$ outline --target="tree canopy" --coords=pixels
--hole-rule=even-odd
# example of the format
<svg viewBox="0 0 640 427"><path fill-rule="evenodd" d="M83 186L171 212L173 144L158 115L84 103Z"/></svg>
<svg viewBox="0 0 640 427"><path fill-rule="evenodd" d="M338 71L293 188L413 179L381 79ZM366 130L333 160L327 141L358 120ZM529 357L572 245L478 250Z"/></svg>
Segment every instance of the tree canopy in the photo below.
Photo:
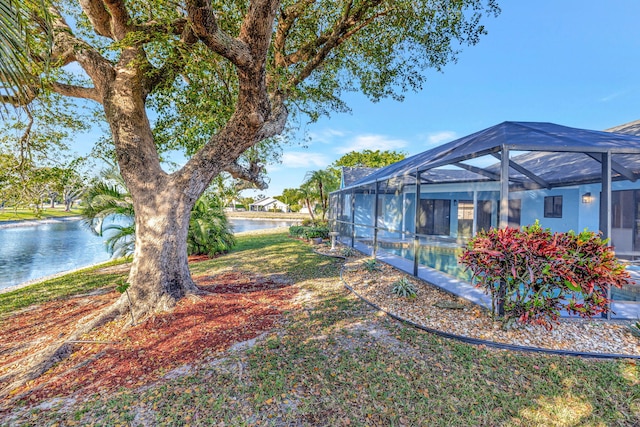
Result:
<svg viewBox="0 0 640 427"><path fill-rule="evenodd" d="M316 203L318 204L321 215L321 220L325 221L329 206L329 193L339 188L339 178L329 170L323 170L311 171L306 174L305 180L300 188L301 192L309 210L311 217L314 218L313 212Z"/></svg>
<svg viewBox="0 0 640 427"><path fill-rule="evenodd" d="M28 97L18 97L7 91L0 92L0 102L26 104L35 109L63 98L79 101L70 111L87 112L95 108L95 119L107 124L115 157L134 205L136 234L134 258L129 277L132 308L138 318L158 310L169 310L183 296L201 292L192 280L187 261L187 238L191 210L214 177L225 171L265 189L263 156L273 153L289 121L305 116L315 119L321 115L348 109L340 97L346 91L360 91L374 101L387 97L401 99L404 91L420 89L426 80L428 69L440 70L455 58L462 46L475 44L485 32L483 17L499 13L495 0L198 0L175 1L155 0L51 0L49 10L52 46L50 50L41 24L42 8L32 7L26 29L29 74L41 77ZM161 152L178 148L185 151L190 158L183 167L171 174L162 169ZM129 310L129 302L123 297L90 324L97 324ZM37 362L38 369L46 369L50 364ZM56 348L50 356L62 353L65 348Z"/></svg>
<svg viewBox="0 0 640 427"><path fill-rule="evenodd" d="M404 159L406 157L406 153L394 151L395 150L374 150L367 149L360 151L352 151L347 153L331 164L331 167L335 168L340 167L365 167L378 168L390 165Z"/></svg>

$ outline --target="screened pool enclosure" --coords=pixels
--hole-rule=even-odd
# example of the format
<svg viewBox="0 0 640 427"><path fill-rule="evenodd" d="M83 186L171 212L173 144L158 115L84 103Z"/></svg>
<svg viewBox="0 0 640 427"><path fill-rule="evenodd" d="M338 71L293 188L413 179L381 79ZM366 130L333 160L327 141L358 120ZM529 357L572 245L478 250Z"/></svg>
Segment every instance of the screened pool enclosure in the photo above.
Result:
<svg viewBox="0 0 640 427"><path fill-rule="evenodd" d="M456 262L462 247L478 230L499 227L529 225L538 220L542 226L553 231L584 230L601 231L614 247L618 257L629 262L631 273L635 276L635 264L640 255L640 137L629 135L572 128L549 123L505 122L403 160L382 169L366 171L365 176L353 181L343 176L343 188L331 194L331 222L340 242L380 259L446 290L484 305L489 303L488 297L469 283L470 275ZM640 318L640 285L634 284L612 291L614 318Z"/></svg>

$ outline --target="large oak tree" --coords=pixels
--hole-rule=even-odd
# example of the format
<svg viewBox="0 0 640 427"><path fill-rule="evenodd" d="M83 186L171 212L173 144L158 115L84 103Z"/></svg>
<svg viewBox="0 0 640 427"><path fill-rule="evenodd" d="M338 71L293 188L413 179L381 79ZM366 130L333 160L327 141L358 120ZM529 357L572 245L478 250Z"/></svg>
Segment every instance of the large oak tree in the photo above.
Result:
<svg viewBox="0 0 640 427"><path fill-rule="evenodd" d="M185 294L198 292L188 270L186 241L190 211L214 177L225 171L265 187L259 155L246 155L284 132L290 115L308 115L313 119L328 112L347 109L339 96L346 91L360 91L375 101L383 97L401 98L403 91L421 88L428 68L439 69L455 59L459 46L476 44L483 33L482 15L499 13L494 0L193 0L182 1L90 0L52 0L49 9L52 39L52 52L36 44L45 42L39 20L32 21L29 52L32 75L39 75L42 86L17 99L9 92L0 93L3 103L26 103L55 94L79 100L81 108L99 107L109 128L115 156L134 203L136 227L135 255L129 279L136 319L153 310L169 309ZM178 148L186 150L190 160L173 174L162 169L161 151ZM124 308L115 305L112 314Z"/></svg>

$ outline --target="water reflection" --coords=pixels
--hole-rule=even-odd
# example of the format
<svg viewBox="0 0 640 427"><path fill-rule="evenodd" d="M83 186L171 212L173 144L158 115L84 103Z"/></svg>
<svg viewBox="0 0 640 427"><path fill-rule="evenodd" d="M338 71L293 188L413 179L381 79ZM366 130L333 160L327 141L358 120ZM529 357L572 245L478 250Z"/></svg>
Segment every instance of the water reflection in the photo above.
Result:
<svg viewBox="0 0 640 427"><path fill-rule="evenodd" d="M233 226L234 233L238 233L248 231L252 231L272 228L283 227L290 227L291 225L298 224L300 221L274 220L250 220L246 219L230 218L229 221Z"/></svg>
<svg viewBox="0 0 640 427"><path fill-rule="evenodd" d="M66 220L53 223L40 223L36 225L0 226L0 289L12 286L58 273L75 269L109 260L110 256L104 242L105 238L97 236L90 232L81 220ZM235 233L278 227L288 227L296 221L271 221L231 219Z"/></svg>
<svg viewBox="0 0 640 427"><path fill-rule="evenodd" d="M42 223L37 225L6 227L0 229L0 288L4 288L42 277L109 260L110 256L105 247L103 238L93 235L80 220L69 220L53 223Z"/></svg>

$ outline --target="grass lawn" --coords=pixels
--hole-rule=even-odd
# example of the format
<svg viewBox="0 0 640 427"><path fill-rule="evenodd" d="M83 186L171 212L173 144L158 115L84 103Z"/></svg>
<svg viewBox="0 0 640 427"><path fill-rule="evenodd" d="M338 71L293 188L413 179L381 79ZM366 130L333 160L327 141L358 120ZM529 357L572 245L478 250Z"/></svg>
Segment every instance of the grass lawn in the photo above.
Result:
<svg viewBox="0 0 640 427"><path fill-rule="evenodd" d="M309 246L282 233L240 236L233 253L192 265L193 276L210 275L231 271L285 277L301 290L298 295L300 307L287 313L284 322L247 348L217 354L215 360L202 360L197 366L174 378L166 378L145 387L129 388L76 400L60 400L49 409L28 409L28 403L14 420L9 412L0 413L0 424L13 423L23 425L243 425L419 426L640 426L640 371L634 361L604 361L509 352L477 347L437 337L402 324L378 313L346 291L339 279L340 261L313 254ZM32 292L45 298L59 298L105 285L89 271L23 290L19 300ZM59 287L61 293L43 294L48 287ZM0 308L5 304L6 294L0 296Z"/></svg>
<svg viewBox="0 0 640 427"><path fill-rule="evenodd" d="M0 293L0 319L8 313L28 307L32 305L64 298L79 294L87 293L111 284L121 279L126 279L126 275L114 273L112 274L93 274L96 270L124 263L125 259L111 261L92 267L32 285L20 288L10 292Z"/></svg>
<svg viewBox="0 0 640 427"><path fill-rule="evenodd" d="M0 222L5 221L28 220L34 220L48 218L52 218L74 216L80 215L80 209L76 208L70 209L72 211L66 212L62 204L55 208L46 208L42 210L38 218L32 209L19 209L15 210L11 208L7 208L0 210Z"/></svg>

